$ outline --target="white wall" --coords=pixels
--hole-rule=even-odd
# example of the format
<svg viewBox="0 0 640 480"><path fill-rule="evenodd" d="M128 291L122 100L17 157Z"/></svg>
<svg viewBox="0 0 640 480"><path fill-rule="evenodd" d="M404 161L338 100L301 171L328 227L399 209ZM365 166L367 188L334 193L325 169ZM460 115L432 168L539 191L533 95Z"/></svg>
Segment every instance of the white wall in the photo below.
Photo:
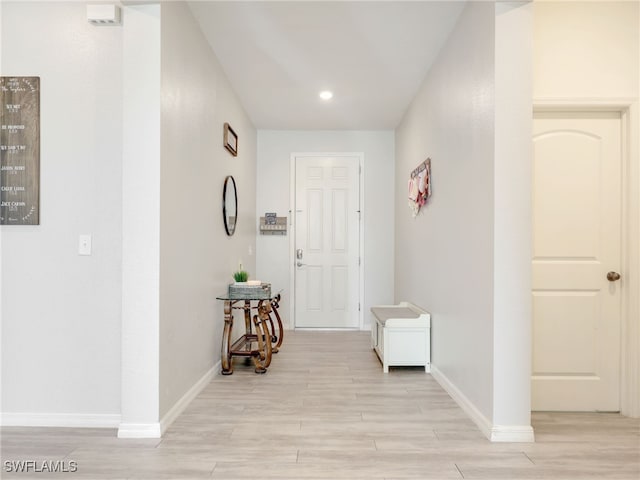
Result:
<svg viewBox="0 0 640 480"><path fill-rule="evenodd" d="M640 241L640 2L588 2L534 2L534 66L533 85L534 99L538 104L593 105L617 106L624 110L628 128L628 138L624 147L628 151L627 176L623 191L626 195L625 218L627 225L623 247L626 263L623 267L621 285L625 295L624 306L626 317L623 321L622 370L622 414L640 417L640 303L640 252L637 247Z"/></svg>
<svg viewBox="0 0 640 480"><path fill-rule="evenodd" d="M2 424L119 426L119 436L157 436L186 403L185 398L213 374L220 357L223 308L214 295L224 292L239 261L255 271L256 134L185 4L125 6L123 27L92 27L87 21L84 3L2 3L2 75L41 75L41 226L32 227L2 227ZM222 191L225 175L234 175L239 189L239 223L234 237L225 236L222 218ZM233 159L222 146L223 122L229 122L239 134L239 156ZM93 234L93 256L77 256L78 234Z"/></svg>
<svg viewBox="0 0 640 480"><path fill-rule="evenodd" d="M214 295L225 293L240 260L248 271L255 272L256 228L256 131L242 108L211 49L187 6L179 2L167 2L162 5L162 132L161 175L160 282L160 416L164 416L188 390L209 372L220 359L222 330L224 324L223 305ZM236 231L232 237L226 236L222 216L222 194L225 175L233 175L237 184L239 213ZM224 122L229 122L239 137L238 157L232 157L222 144ZM242 333L236 321L235 337Z"/></svg>
<svg viewBox="0 0 640 480"><path fill-rule="evenodd" d="M96 28L87 23L85 4L2 2L2 75L41 76L41 224L37 226L1 226L2 248L2 403L4 424L67 423L83 420L97 424L117 425L120 408L120 359L122 156L122 127L121 33L118 28ZM78 234L93 234L93 255L77 256Z"/></svg>
<svg viewBox="0 0 640 480"><path fill-rule="evenodd" d="M449 39L396 132L396 300L407 298L432 312L432 373L492 441L533 441L533 432L530 423L530 267L531 209L530 203L531 67L531 7L525 2L477 3L467 5ZM406 183L412 169L427 156L432 158L433 194L424 211L412 220L407 203Z"/></svg>
<svg viewBox="0 0 640 480"><path fill-rule="evenodd" d="M409 300L432 313L432 367L454 385L484 417L491 419L493 414L493 290L494 162L494 8L492 3L477 2L468 4L416 97L396 131L395 220L395 301ZM427 157L431 158L433 192L430 201L414 220L407 204L407 182L411 171Z"/></svg>
<svg viewBox="0 0 640 480"><path fill-rule="evenodd" d="M532 302L531 298L532 180L532 151L531 146L532 114L532 6L529 2L498 2L496 6L495 42L494 211L494 289L493 360L494 394L492 440L528 440L533 439L530 424L531 380L531 328Z"/></svg>
<svg viewBox="0 0 640 480"><path fill-rule="evenodd" d="M160 13L159 5L127 6L123 11L124 22L122 27L123 41L123 119L122 123L123 139L122 205L122 326L121 421L118 432L118 437L156 437L160 436L159 411L159 355L160 237Z"/></svg>
<svg viewBox="0 0 640 480"><path fill-rule="evenodd" d="M393 299L393 218L394 134L388 131L276 131L260 130L258 135L257 217L267 212L277 212L279 216L288 216L290 207L290 154L296 152L364 152L364 196L363 215L364 237L364 310L365 328L370 325L370 306L377 304L390 304ZM259 235L257 241L257 278L271 282L274 290L284 289L280 312L284 312L283 319L288 324L291 298L289 268L291 259L289 249L289 231L287 236L277 236Z"/></svg>
<svg viewBox="0 0 640 480"><path fill-rule="evenodd" d="M639 48L638 43L639 1L612 1L580 2L550 1L546 2L534 2L534 73L533 78L534 98L582 99L623 98L638 98L639 73L638 68Z"/></svg>

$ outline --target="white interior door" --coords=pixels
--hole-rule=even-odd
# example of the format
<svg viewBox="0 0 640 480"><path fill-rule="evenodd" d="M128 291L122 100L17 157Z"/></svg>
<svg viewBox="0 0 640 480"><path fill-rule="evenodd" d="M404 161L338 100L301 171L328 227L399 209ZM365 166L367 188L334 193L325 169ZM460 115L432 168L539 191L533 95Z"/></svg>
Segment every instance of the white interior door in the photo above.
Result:
<svg viewBox="0 0 640 480"><path fill-rule="evenodd" d="M295 158L296 183L295 262L295 328L358 328L359 321L359 157L328 157L308 156Z"/></svg>
<svg viewBox="0 0 640 480"><path fill-rule="evenodd" d="M537 410L578 411L619 411L620 376L621 280L607 272L621 272L621 121L619 113L597 112L583 113L538 113L534 116L533 227L533 350L532 409Z"/></svg>

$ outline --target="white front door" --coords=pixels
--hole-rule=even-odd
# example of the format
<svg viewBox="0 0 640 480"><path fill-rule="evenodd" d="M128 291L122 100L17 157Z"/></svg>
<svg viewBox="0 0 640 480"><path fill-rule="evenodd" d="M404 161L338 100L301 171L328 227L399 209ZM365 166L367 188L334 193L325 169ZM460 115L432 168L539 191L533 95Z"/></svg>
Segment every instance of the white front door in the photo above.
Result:
<svg viewBox="0 0 640 480"><path fill-rule="evenodd" d="M619 113L599 112L576 113L535 113L534 118L533 225L533 351L532 406L533 410L578 411L618 411L620 407L620 367L621 281L608 272L620 273L621 263L621 202L622 198L621 145L621 119Z"/></svg>
<svg viewBox="0 0 640 480"><path fill-rule="evenodd" d="M295 328L357 328L359 324L359 176L360 167L359 157L301 156L295 158L296 195L295 200L295 320Z"/></svg>

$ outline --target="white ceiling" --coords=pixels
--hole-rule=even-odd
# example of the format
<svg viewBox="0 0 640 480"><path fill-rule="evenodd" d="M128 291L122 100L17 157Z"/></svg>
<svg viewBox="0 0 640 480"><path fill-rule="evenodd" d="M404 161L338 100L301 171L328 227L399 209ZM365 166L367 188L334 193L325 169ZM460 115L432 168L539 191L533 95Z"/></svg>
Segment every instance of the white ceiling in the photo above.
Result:
<svg viewBox="0 0 640 480"><path fill-rule="evenodd" d="M464 6L463 1L447 1L323 2L242 2L192 1L190 7L246 110L257 129L394 129L415 95ZM334 98L327 103L319 99L318 92L326 89L334 91Z"/></svg>

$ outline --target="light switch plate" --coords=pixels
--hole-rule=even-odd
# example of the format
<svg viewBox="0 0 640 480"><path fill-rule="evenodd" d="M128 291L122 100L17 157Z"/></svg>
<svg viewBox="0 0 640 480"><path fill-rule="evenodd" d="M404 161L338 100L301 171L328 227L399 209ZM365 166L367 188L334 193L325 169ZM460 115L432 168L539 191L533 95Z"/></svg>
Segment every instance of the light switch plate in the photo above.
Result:
<svg viewBox="0 0 640 480"><path fill-rule="evenodd" d="M91 255L92 239L91 235L87 234L81 234L79 237L78 255Z"/></svg>

